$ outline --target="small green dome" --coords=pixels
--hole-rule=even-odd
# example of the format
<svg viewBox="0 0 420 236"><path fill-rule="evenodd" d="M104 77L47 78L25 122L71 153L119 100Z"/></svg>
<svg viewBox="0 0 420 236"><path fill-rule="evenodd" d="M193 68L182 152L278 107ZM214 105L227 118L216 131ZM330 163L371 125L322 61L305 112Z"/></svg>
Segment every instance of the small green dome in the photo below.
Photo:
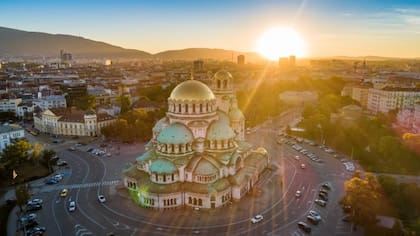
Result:
<svg viewBox="0 0 420 236"><path fill-rule="evenodd" d="M217 167L212 163L205 158L201 158L199 162L197 164L194 171L193 172L194 175L198 175L207 176L211 175L218 174L219 171Z"/></svg>
<svg viewBox="0 0 420 236"><path fill-rule="evenodd" d="M145 162L155 157L156 155L155 151L152 149L147 151L144 154L136 158L136 161L140 163Z"/></svg>
<svg viewBox="0 0 420 236"><path fill-rule="evenodd" d="M152 130L153 132L157 132L160 133L163 129L169 125L169 122L167 117L163 117L165 118L160 119L155 125Z"/></svg>
<svg viewBox="0 0 420 236"><path fill-rule="evenodd" d="M231 120L243 120L244 118L244 116L242 112L239 108L234 108L229 111L229 116Z"/></svg>
<svg viewBox="0 0 420 236"><path fill-rule="evenodd" d="M153 161L150 167L150 171L153 173L160 174L171 174L176 172L177 170L176 166L170 161L165 159L158 159L154 161Z"/></svg>
<svg viewBox="0 0 420 236"><path fill-rule="evenodd" d="M212 140L222 140L233 139L235 136L235 134L233 130L229 125L229 123L227 123L222 119L219 118L219 120L213 122L209 127L207 131L207 139Z"/></svg>
<svg viewBox="0 0 420 236"><path fill-rule="evenodd" d="M156 140L160 143L171 144L183 144L190 143L192 142L194 138L192 133L191 130L184 125L180 123L172 123L161 131L158 136Z"/></svg>

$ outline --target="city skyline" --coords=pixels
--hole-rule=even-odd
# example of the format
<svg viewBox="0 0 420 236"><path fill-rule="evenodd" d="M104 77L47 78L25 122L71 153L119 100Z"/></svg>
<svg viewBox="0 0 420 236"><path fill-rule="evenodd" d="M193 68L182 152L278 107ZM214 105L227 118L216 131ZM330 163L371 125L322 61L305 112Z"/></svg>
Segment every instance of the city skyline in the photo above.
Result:
<svg viewBox="0 0 420 236"><path fill-rule="evenodd" d="M61 3L46 1L34 3L30 1L14 1L0 3L0 18L2 26L24 30L60 34L69 34L105 42L127 48L142 50L153 53L167 50L197 47L229 49L248 52L256 51L258 38L268 29L274 27L291 27L300 34L305 43L306 57L341 56L362 56L419 57L420 48L415 45L420 39L420 3L416 1L383 1L353 2L303 0L305 1L284 1L280 3L273 1L248 1L244 2L232 1L223 4L210 2L202 3L183 1L176 3L165 2L151 3L128 1L114 3L110 1L91 1L87 3L80 1Z"/></svg>

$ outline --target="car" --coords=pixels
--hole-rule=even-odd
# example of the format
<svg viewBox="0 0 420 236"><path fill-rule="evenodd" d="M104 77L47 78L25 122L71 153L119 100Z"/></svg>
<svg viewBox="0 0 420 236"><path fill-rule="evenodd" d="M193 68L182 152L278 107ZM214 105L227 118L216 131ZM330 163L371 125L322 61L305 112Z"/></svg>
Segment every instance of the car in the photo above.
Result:
<svg viewBox="0 0 420 236"><path fill-rule="evenodd" d="M38 215L34 213L30 213L30 214L25 215L20 218L19 221L24 225L28 222L36 220L37 216Z"/></svg>
<svg viewBox="0 0 420 236"><path fill-rule="evenodd" d="M77 149L75 147L71 147L67 150L71 151L75 151Z"/></svg>
<svg viewBox="0 0 420 236"><path fill-rule="evenodd" d="M68 193L68 189L62 189L61 193L60 191L60 196L62 197L66 197Z"/></svg>
<svg viewBox="0 0 420 236"><path fill-rule="evenodd" d="M299 228L305 232L308 233L312 232L311 231L311 227L307 224L304 222L301 221L296 224L298 224L298 228Z"/></svg>
<svg viewBox="0 0 420 236"><path fill-rule="evenodd" d="M322 219L319 213L313 210L310 210L308 214L311 216L313 216L315 219L320 221Z"/></svg>
<svg viewBox="0 0 420 236"><path fill-rule="evenodd" d="M295 197L298 198L302 195L302 192L299 190L297 190L295 194Z"/></svg>
<svg viewBox="0 0 420 236"><path fill-rule="evenodd" d="M263 216L261 215L258 215L254 216L251 220L252 223L257 223L263 220Z"/></svg>
<svg viewBox="0 0 420 236"><path fill-rule="evenodd" d="M327 190L326 190L322 188L319 190L319 193L322 193L326 195L327 197L328 195L328 194Z"/></svg>
<svg viewBox="0 0 420 236"><path fill-rule="evenodd" d="M316 145L316 143L311 141L310 143L309 141L309 145L314 146Z"/></svg>
<svg viewBox="0 0 420 236"><path fill-rule="evenodd" d="M46 230L46 228L41 226L36 226L32 228L33 229L28 230L26 235L28 236L43 235L43 234Z"/></svg>
<svg viewBox="0 0 420 236"><path fill-rule="evenodd" d="M301 169L305 169L306 167L307 166L303 163L300 165Z"/></svg>
<svg viewBox="0 0 420 236"><path fill-rule="evenodd" d="M343 212L346 213L351 213L352 209L353 208L349 205L343 205L342 209L343 207Z"/></svg>
<svg viewBox="0 0 420 236"><path fill-rule="evenodd" d="M57 166L67 166L68 165L66 161L58 161L57 164Z"/></svg>
<svg viewBox="0 0 420 236"><path fill-rule="evenodd" d="M43 200L38 198L34 198L36 199L29 200L27 203L27 205L32 205L43 204Z"/></svg>
<svg viewBox="0 0 420 236"><path fill-rule="evenodd" d="M107 158L108 157L111 157L113 155L110 153L106 153Z"/></svg>
<svg viewBox="0 0 420 236"><path fill-rule="evenodd" d="M297 160L300 160L300 158L297 154L294 158Z"/></svg>
<svg viewBox="0 0 420 236"><path fill-rule="evenodd" d="M45 183L48 185L51 185L59 183L58 182L58 181L52 178L48 179Z"/></svg>
<svg viewBox="0 0 420 236"><path fill-rule="evenodd" d="M39 222L36 220L33 220L29 221L25 223L21 224L21 229L23 230L24 228L29 229L33 228L39 225Z"/></svg>
<svg viewBox="0 0 420 236"><path fill-rule="evenodd" d="M101 195L98 195L98 199L100 203L105 203L106 201L106 200L105 196Z"/></svg>
<svg viewBox="0 0 420 236"><path fill-rule="evenodd" d="M320 206L325 207L326 205L326 201L320 199L316 199L315 202L317 204Z"/></svg>
<svg viewBox="0 0 420 236"><path fill-rule="evenodd" d="M323 183L321 187L327 190L331 190L331 187L329 183L324 183L324 185Z"/></svg>
<svg viewBox="0 0 420 236"><path fill-rule="evenodd" d="M29 204L27 205L26 205L24 210L26 211L24 212L29 212L36 211L42 209L42 205L40 204Z"/></svg>
<svg viewBox="0 0 420 236"><path fill-rule="evenodd" d="M325 201L328 201L328 196L323 193L319 193L318 195L320 198L321 199Z"/></svg>
<svg viewBox="0 0 420 236"><path fill-rule="evenodd" d="M350 222L350 215L346 215L342 217L342 221L346 222Z"/></svg>
<svg viewBox="0 0 420 236"><path fill-rule="evenodd" d="M308 221L315 225L316 225L321 221L319 220L315 217L311 215L308 215L307 218Z"/></svg>
<svg viewBox="0 0 420 236"><path fill-rule="evenodd" d="M63 179L63 175L61 174L57 174L53 176L52 179L56 180L58 182L62 180Z"/></svg>
<svg viewBox="0 0 420 236"><path fill-rule="evenodd" d="M74 212L76 209L76 205L75 201L71 201L69 204L68 210L70 211L68 212Z"/></svg>
<svg viewBox="0 0 420 236"><path fill-rule="evenodd" d="M92 152L94 149L95 148L90 148L86 151L88 152Z"/></svg>

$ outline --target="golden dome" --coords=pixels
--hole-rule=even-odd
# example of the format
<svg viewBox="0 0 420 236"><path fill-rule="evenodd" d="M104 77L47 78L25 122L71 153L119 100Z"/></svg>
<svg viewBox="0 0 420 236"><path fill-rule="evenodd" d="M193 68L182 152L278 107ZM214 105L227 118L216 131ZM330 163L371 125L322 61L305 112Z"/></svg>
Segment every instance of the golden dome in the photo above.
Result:
<svg viewBox="0 0 420 236"><path fill-rule="evenodd" d="M194 101L211 100L215 99L215 97L213 93L209 87L205 84L199 81L195 80L188 80L181 83L174 88L170 95L169 99L176 100L185 100Z"/></svg>

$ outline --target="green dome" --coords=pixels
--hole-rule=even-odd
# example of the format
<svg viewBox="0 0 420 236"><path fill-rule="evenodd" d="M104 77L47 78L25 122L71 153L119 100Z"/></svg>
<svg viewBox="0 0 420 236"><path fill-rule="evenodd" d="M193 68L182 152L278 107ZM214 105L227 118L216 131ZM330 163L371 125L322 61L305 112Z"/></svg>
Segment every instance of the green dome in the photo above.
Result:
<svg viewBox="0 0 420 236"><path fill-rule="evenodd" d="M235 134L231 127L230 128L229 123L227 123L222 119L219 118L219 120L213 122L210 126L207 131L207 139L212 140L222 140L233 139L235 136Z"/></svg>
<svg viewBox="0 0 420 236"><path fill-rule="evenodd" d="M229 111L229 115L230 119L235 120L243 120L244 118L244 116L242 112L239 108L234 108Z"/></svg>
<svg viewBox="0 0 420 236"><path fill-rule="evenodd" d="M205 158L201 158L201 159L197 164L194 171L193 170L193 174L198 175L207 176L211 175L218 174L219 171L218 168Z"/></svg>
<svg viewBox="0 0 420 236"><path fill-rule="evenodd" d="M170 161L165 159L158 159L151 163L150 170L152 173L161 174L171 174L176 172L177 170L176 166Z"/></svg>
<svg viewBox="0 0 420 236"><path fill-rule="evenodd" d="M188 128L184 125L180 123L172 123L161 131L158 136L156 140L160 143L171 144L183 144L190 143L192 142L194 138L192 133L189 128Z"/></svg>
<svg viewBox="0 0 420 236"><path fill-rule="evenodd" d="M215 99L215 97L211 89L205 84L199 81L195 80L188 80L181 83L174 88L170 95L169 99L178 100L196 101L211 100Z"/></svg>
<svg viewBox="0 0 420 236"><path fill-rule="evenodd" d="M169 125L169 121L168 121L167 117L163 117L165 118L160 119L155 125L152 130L153 132L157 132L160 133L163 129Z"/></svg>

